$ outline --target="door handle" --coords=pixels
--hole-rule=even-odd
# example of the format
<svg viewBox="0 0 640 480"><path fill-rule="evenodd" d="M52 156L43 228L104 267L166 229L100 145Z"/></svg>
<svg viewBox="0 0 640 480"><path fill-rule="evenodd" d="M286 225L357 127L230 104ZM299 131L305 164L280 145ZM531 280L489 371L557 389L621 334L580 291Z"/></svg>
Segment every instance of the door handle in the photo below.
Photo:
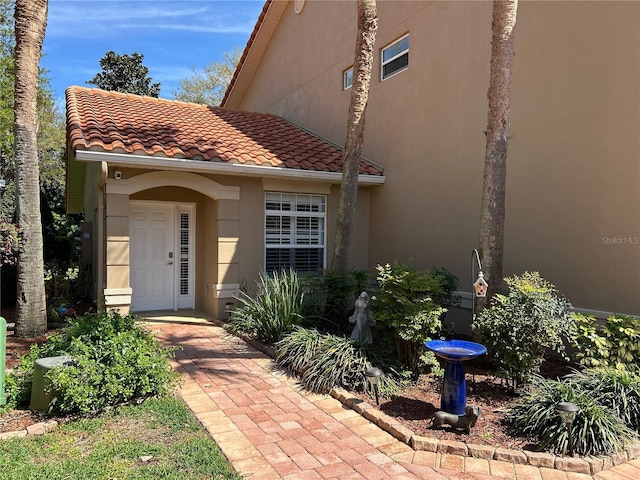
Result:
<svg viewBox="0 0 640 480"><path fill-rule="evenodd" d="M166 264L168 265L173 265L173 262L171 261Z"/></svg>

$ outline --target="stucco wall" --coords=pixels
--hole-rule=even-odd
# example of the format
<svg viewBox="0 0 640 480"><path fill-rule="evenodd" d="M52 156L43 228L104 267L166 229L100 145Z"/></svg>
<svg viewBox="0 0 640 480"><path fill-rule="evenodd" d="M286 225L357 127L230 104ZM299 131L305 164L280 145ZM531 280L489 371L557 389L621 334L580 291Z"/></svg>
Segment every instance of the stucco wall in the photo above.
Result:
<svg viewBox="0 0 640 480"><path fill-rule="evenodd" d="M640 83L640 2L523 1L519 3L512 99L512 127L509 147L504 275L537 269L579 308L640 314ZM373 78L367 115L364 155L385 168L386 184L370 191L369 267L398 258L412 260L418 267L445 266L461 278L461 290L469 292L471 251L477 245L484 154L491 32L491 2L426 1L414 2L378 2L379 26ZM289 5L242 102L233 108L276 113L335 142L343 142L350 91L342 91L342 71L351 65L355 40L355 2L307 1L301 16ZM410 35L409 69L383 81L379 80L379 49L408 31Z"/></svg>

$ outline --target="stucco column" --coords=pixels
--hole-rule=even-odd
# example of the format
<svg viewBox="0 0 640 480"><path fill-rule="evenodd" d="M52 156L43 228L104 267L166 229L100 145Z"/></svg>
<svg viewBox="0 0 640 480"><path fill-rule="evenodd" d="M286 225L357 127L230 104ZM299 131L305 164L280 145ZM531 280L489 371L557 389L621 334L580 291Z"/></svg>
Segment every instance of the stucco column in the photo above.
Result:
<svg viewBox="0 0 640 480"><path fill-rule="evenodd" d="M233 297L239 290L239 262L238 253L239 231L239 200L218 200L218 212L217 225L218 229L217 266L216 301L214 305L214 315L218 318L225 318L225 303L234 301Z"/></svg>
<svg viewBox="0 0 640 480"><path fill-rule="evenodd" d="M108 310L115 309L123 313L128 313L130 309L132 292L130 285L129 242L129 196L125 194L106 193L106 260L106 273L104 293L105 308Z"/></svg>

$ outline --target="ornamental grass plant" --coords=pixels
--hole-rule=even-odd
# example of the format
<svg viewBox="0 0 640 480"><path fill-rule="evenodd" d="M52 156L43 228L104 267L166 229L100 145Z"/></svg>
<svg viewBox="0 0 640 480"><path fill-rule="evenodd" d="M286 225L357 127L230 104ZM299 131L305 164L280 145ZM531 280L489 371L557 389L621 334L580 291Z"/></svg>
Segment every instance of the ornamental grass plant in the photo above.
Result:
<svg viewBox="0 0 640 480"><path fill-rule="evenodd" d="M260 341L270 344L277 342L282 336L288 333L303 320L304 296L297 273L292 270L275 272L271 275L260 274L260 290L254 297L241 291L237 299L241 304L232 313L227 326L232 332L245 334L253 337Z"/></svg>
<svg viewBox="0 0 640 480"><path fill-rule="evenodd" d="M392 397L397 395L406 376L398 369L393 367L393 362L376 352L372 347L362 345L342 336L321 333L316 330L296 327L291 333L283 337L276 345L276 360L278 364L301 377L301 381L308 390L319 393L327 393L336 385L352 391L371 391L365 375L366 370L373 366L382 367L385 372L378 385L379 396Z"/></svg>
<svg viewBox="0 0 640 480"><path fill-rule="evenodd" d="M613 410L601 402L601 394L589 388L589 383L583 378L571 376L561 380L552 380L534 375L526 392L521 396L507 414L506 420L512 432L533 439L539 450L550 450L558 454L566 454L568 447L568 434L566 426L561 422L556 410L556 405L560 402L573 402L579 409L572 427L575 452L581 455L606 455L618 452L629 446L637 437L635 432L622 421Z"/></svg>

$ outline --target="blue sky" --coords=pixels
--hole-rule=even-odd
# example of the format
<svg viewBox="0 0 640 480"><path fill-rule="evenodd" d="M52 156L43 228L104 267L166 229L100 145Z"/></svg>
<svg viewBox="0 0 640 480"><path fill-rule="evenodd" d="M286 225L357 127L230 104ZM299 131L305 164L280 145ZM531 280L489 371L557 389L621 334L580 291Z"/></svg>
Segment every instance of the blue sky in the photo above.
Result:
<svg viewBox="0 0 640 480"><path fill-rule="evenodd" d="M107 51L112 50L119 54L142 53L152 81L161 83L160 97L172 98L180 80L192 73L192 68L201 69L213 61L222 60L223 54L237 47L244 48L265 1L237 0L191 0L183 1L161 0L49 0L49 15L41 65L48 70L54 96L63 102L65 88L71 85L90 86L85 83L101 70L99 61Z"/></svg>

